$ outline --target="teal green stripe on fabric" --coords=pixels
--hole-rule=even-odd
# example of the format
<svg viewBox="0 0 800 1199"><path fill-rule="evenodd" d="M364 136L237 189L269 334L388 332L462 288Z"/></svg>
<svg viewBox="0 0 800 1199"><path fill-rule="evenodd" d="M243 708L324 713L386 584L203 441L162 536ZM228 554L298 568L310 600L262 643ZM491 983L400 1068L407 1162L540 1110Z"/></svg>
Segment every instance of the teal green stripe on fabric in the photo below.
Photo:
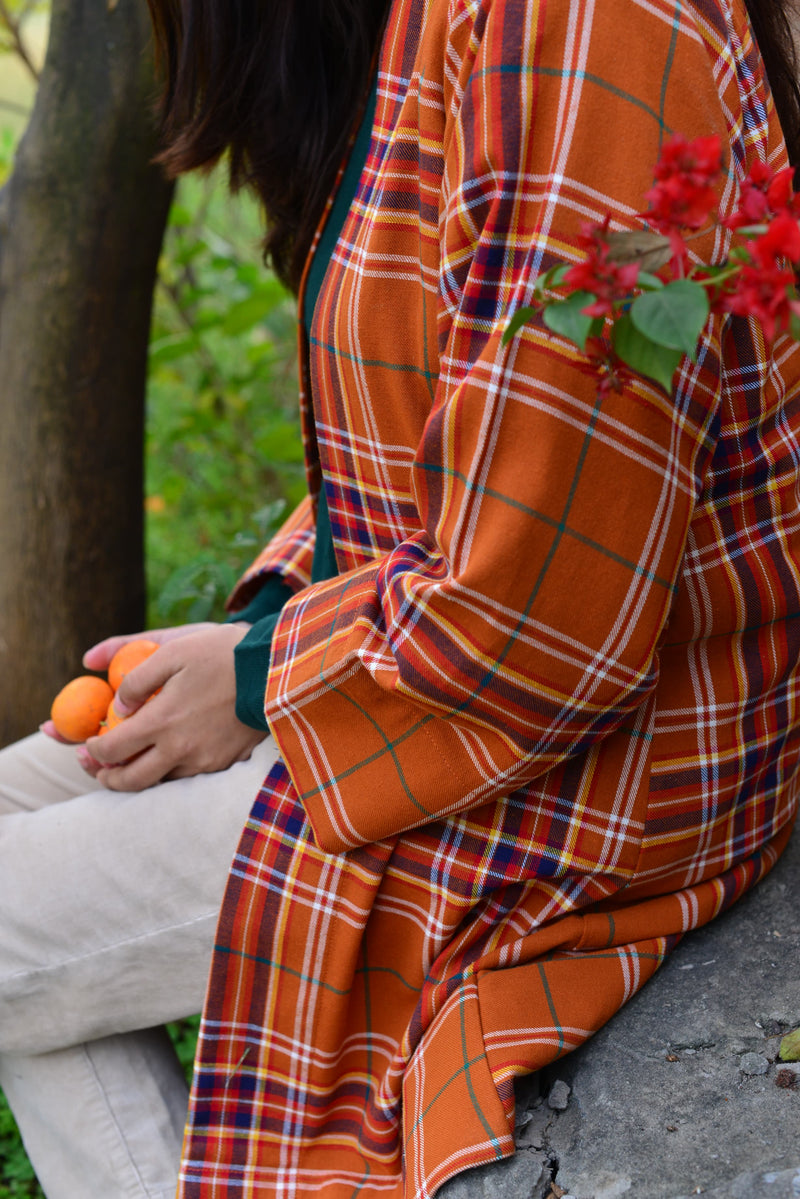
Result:
<svg viewBox="0 0 800 1199"><path fill-rule="evenodd" d="M372 1167L370 1162L362 1154L363 1170L363 1179L352 1192L353 1199L355 1199L362 1192L369 1182L371 1178Z"/></svg>
<svg viewBox="0 0 800 1199"><path fill-rule="evenodd" d="M337 782L371 762L383 757L387 751L391 754L399 780L409 800L424 815L431 815L430 811L418 802L409 787L398 759L394 751L395 745L399 744L431 718L425 716L413 729L409 730L393 744L386 736L384 731L370 713L352 697L348 695L337 686L328 684L324 678L324 670L328 647L331 643L331 636L335 626L338 614L347 592L353 580L347 580L341 590L335 611L331 619L331 630L322 655L319 674L321 682L331 691L346 699L369 722L384 741L384 748L357 763L335 778ZM303 793L302 799L308 799L327 788L327 782Z"/></svg>
<svg viewBox="0 0 800 1199"><path fill-rule="evenodd" d="M476 699L489 685L493 681L505 659L511 651L518 635L523 629L566 529L566 523L577 489L578 484L600 413L601 401L599 396L588 423L560 521L554 523L555 534L525 608L515 630L507 639L506 644L498 654L491 668L487 670L469 698L465 700L454 709L454 714L467 711Z"/></svg>
<svg viewBox="0 0 800 1199"><path fill-rule="evenodd" d="M503 1156L497 1139L481 1108L476 1096L472 1082L470 1068L466 1068L464 1072L467 1086L473 1108L480 1120L495 1151L495 1155L498 1159ZM463 1060L467 1060L466 1025L465 1018L465 1000L462 996L459 1001L460 1026Z"/></svg>
<svg viewBox="0 0 800 1199"><path fill-rule="evenodd" d="M340 610L346 595L353 582L353 579L347 579L341 589L337 602L336 608L331 618L329 627L330 631L327 637L322 655L319 672L320 679L325 685L324 672L328 648L331 644L332 636Z"/></svg>
<svg viewBox="0 0 800 1199"><path fill-rule="evenodd" d="M577 950L573 951L553 950L544 955L541 962L546 963L556 961L568 961L573 960L586 961L589 957L592 961L601 960L618 960L620 950L624 951L630 956L640 961L654 961L659 962L663 961L665 955L657 952L636 950L627 945L621 945L617 952L611 953L601 950Z"/></svg>
<svg viewBox="0 0 800 1199"><path fill-rule="evenodd" d="M348 996L353 988L341 989L337 988L332 985L321 980L288 967L267 957L248 953L226 945L215 944L214 949L218 953L267 966L298 979L303 982L341 996Z"/></svg>
<svg viewBox="0 0 800 1199"><path fill-rule="evenodd" d="M413 993L417 994L422 990L422 986L413 985L405 979L400 972L392 968L383 966L365 966L361 967L357 967L354 974L368 974L383 973L388 974L394 977L405 987Z"/></svg>
<svg viewBox="0 0 800 1199"><path fill-rule="evenodd" d="M551 528L558 529L563 528L561 522L505 494L472 480L462 472L440 463L418 463L418 468L433 474L445 475L460 482L473 493L497 500L536 519ZM624 566L635 574L659 585L674 594L678 592L678 585L645 569L639 564L627 559L587 536L565 525L563 531L566 535L595 550L610 560Z"/></svg>
<svg viewBox="0 0 800 1199"><path fill-rule="evenodd" d="M317 338L310 338L310 345L323 349L326 353L334 355L345 361L368 367L380 367L394 372L414 374L422 378L435 383L439 379L437 374L411 363L407 364L367 358L350 352L343 351L341 347L321 340Z"/></svg>
<svg viewBox="0 0 800 1199"><path fill-rule="evenodd" d="M663 72L660 99L661 126L659 134L659 154L661 149L665 127L663 120L663 114L666 102L666 94L670 73L676 50L681 8L681 1L677 1L675 9L675 14L672 27L670 44Z"/></svg>
<svg viewBox="0 0 800 1199"><path fill-rule="evenodd" d="M383 729L367 710L355 700L337 687L330 688L349 702L369 722L384 741L384 749L376 752L347 770L337 775L334 781L338 782L369 763L383 757L387 751L391 756L400 784L408 799L419 812L427 816L433 816L434 812L419 802L409 787L403 770L395 751L395 747L433 718L428 716L417 722L415 726L393 742L387 737ZM303 794L312 794L323 788L315 788L314 792Z"/></svg>
<svg viewBox="0 0 800 1199"><path fill-rule="evenodd" d="M359 711L364 713L384 739L385 746L357 762L331 779L302 793L300 798L304 800L312 797L327 789L331 782L339 782L349 777L366 766L384 757L387 751L393 754L394 749L434 719L434 715L426 715L393 741L389 740L386 735L363 708L337 688L332 686L331 690L335 691L352 703ZM409 791L408 796L417 808L427 815L431 814L416 801Z"/></svg>
<svg viewBox="0 0 800 1199"><path fill-rule="evenodd" d="M474 1058L467 1060L437 1092L416 1120L406 1137L404 1143L404 1147L408 1147L416 1130L439 1100L461 1074L466 1072L474 1065L486 1061L485 1055L480 1054Z"/></svg>
<svg viewBox="0 0 800 1199"><path fill-rule="evenodd" d="M541 963L538 963L538 969L542 985L551 1015L553 1030L557 1032L559 1040L558 1049L559 1054L563 1051L565 1042L562 1028L557 1015L547 979Z"/></svg>
<svg viewBox="0 0 800 1199"><path fill-rule="evenodd" d="M576 79L596 86L644 111L654 119L662 130L669 134L673 131L665 124L662 115L639 97L615 86L598 75L578 69L566 69L552 68L522 64L501 64L487 67L476 73L476 78L496 74L536 75L566 79Z"/></svg>
<svg viewBox="0 0 800 1199"><path fill-rule="evenodd" d="M611 947L613 944L616 931L614 918L612 913L607 913L607 917L609 925L609 935L606 947Z"/></svg>

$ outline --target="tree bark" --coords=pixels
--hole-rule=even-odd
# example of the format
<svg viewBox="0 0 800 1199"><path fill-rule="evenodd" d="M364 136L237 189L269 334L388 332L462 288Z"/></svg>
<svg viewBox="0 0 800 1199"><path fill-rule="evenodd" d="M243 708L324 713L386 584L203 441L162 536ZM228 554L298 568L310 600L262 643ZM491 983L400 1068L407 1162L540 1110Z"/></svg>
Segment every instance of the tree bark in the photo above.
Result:
<svg viewBox="0 0 800 1199"><path fill-rule="evenodd" d="M32 117L19 149L13 173L0 197L0 745L21 737L47 717L52 696L80 669L82 651L103 636L144 627L143 512L143 447L146 356L154 278L172 188L154 165L153 76L149 51L149 21L143 0L53 0L50 40Z"/></svg>

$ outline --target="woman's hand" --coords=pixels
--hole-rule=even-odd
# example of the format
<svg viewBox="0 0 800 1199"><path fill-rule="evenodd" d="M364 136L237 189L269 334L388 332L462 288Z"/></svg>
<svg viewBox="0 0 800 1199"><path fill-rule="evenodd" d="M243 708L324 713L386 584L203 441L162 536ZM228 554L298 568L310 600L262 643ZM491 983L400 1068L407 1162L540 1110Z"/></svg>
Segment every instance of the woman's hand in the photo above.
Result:
<svg viewBox="0 0 800 1199"><path fill-rule="evenodd" d="M247 758L266 734L242 724L235 715L234 647L247 631L246 625L204 623L140 634L160 643L160 648L126 675L113 702L117 714L128 718L103 736L90 738L78 755L85 769L111 790L139 791L162 780L218 771ZM83 659L88 669L104 670L116 650L133 636L110 638L89 649Z"/></svg>
<svg viewBox="0 0 800 1199"><path fill-rule="evenodd" d="M83 654L82 665L88 669L97 672L105 672L115 654L123 645L136 640L146 639L161 644L206 629L216 628L218 626L210 622L195 622L197 623L110 637L91 647ZM52 720L47 719L40 727L40 731L54 740L66 745L75 745L58 733ZM86 760L90 756L83 751L78 752L84 766L90 773L94 773Z"/></svg>

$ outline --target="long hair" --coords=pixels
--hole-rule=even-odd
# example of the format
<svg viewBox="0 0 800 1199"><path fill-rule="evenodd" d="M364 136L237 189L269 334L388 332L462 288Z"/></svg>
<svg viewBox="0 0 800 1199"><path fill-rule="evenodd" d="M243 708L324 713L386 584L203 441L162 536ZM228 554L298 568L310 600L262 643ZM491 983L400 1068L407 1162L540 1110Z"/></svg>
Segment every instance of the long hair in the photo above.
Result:
<svg viewBox="0 0 800 1199"><path fill-rule="evenodd" d="M297 288L308 249L361 102L368 87L370 68L387 0L148 0L165 87L162 98L163 148L159 158L172 175L215 164L227 149L232 189L251 186L261 198L267 221L265 251L280 278L293 290Z"/></svg>
<svg viewBox="0 0 800 1199"><path fill-rule="evenodd" d="M744 0L762 58L785 139L790 161L795 169L795 181L800 174L800 85L798 81L798 62L794 36L800 36L800 19L795 15L796 31L793 37L792 19L795 9L792 0Z"/></svg>
<svg viewBox="0 0 800 1199"><path fill-rule="evenodd" d="M297 288L307 252L368 82L370 67L388 0L148 0L165 84L162 102L164 148L159 158L172 174L213 165L228 149L231 187L251 186L262 200L267 224L265 251L278 275L292 290ZM745 0L766 69L793 165L800 168L800 95L787 0Z"/></svg>

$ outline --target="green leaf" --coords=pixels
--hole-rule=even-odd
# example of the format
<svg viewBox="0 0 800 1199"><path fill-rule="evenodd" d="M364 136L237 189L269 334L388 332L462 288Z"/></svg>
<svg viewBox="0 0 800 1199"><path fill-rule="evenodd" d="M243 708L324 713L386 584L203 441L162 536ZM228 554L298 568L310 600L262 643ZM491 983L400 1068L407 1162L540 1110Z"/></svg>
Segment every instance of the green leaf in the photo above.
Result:
<svg viewBox="0 0 800 1199"><path fill-rule="evenodd" d="M659 277L643 270L637 275L636 285L643 290L659 290L663 289L665 285L663 280Z"/></svg>
<svg viewBox="0 0 800 1199"><path fill-rule="evenodd" d="M658 383L668 395L672 393L672 378L682 358L682 352L653 343L636 328L629 314L623 314L615 323L612 335L613 346L620 359L635 372Z"/></svg>
<svg viewBox="0 0 800 1199"><path fill-rule="evenodd" d="M165 337L151 344L149 364L151 370L161 365L178 360L197 351L199 343L197 338L193 335L179 335Z"/></svg>
<svg viewBox="0 0 800 1199"><path fill-rule="evenodd" d="M502 336L502 344L506 346L522 325L530 321L535 317L537 310L532 307L522 307L515 312L510 319Z"/></svg>
<svg viewBox="0 0 800 1199"><path fill-rule="evenodd" d="M670 283L662 289L640 295L631 306L631 316L634 324L640 333L660 346L685 353L694 359L700 334L709 314L709 302L705 290L700 284L687 279L680 279Z"/></svg>
<svg viewBox="0 0 800 1199"><path fill-rule="evenodd" d="M259 291L232 305L228 310L222 323L223 330L227 336L234 336L250 329L264 319L273 306L273 297L266 292Z"/></svg>
<svg viewBox="0 0 800 1199"><path fill-rule="evenodd" d="M800 1061L800 1027L784 1036L781 1041L779 1049L779 1056L782 1061L791 1062Z"/></svg>
<svg viewBox="0 0 800 1199"><path fill-rule="evenodd" d="M595 319L581 311L597 298L589 292L579 291L573 293L565 299L550 304L544 309L543 316L544 322L551 331L565 337L583 350L587 339L593 331Z"/></svg>
<svg viewBox="0 0 800 1199"><path fill-rule="evenodd" d="M541 298L547 291L558 287L562 284L566 275L570 269L570 264L561 262L554 265L541 275L536 278L533 285L534 294L537 298Z"/></svg>
<svg viewBox="0 0 800 1199"><path fill-rule="evenodd" d="M191 224L192 220L192 215L188 208L175 201L171 207L169 214L169 225L174 227L177 226L187 226Z"/></svg>

